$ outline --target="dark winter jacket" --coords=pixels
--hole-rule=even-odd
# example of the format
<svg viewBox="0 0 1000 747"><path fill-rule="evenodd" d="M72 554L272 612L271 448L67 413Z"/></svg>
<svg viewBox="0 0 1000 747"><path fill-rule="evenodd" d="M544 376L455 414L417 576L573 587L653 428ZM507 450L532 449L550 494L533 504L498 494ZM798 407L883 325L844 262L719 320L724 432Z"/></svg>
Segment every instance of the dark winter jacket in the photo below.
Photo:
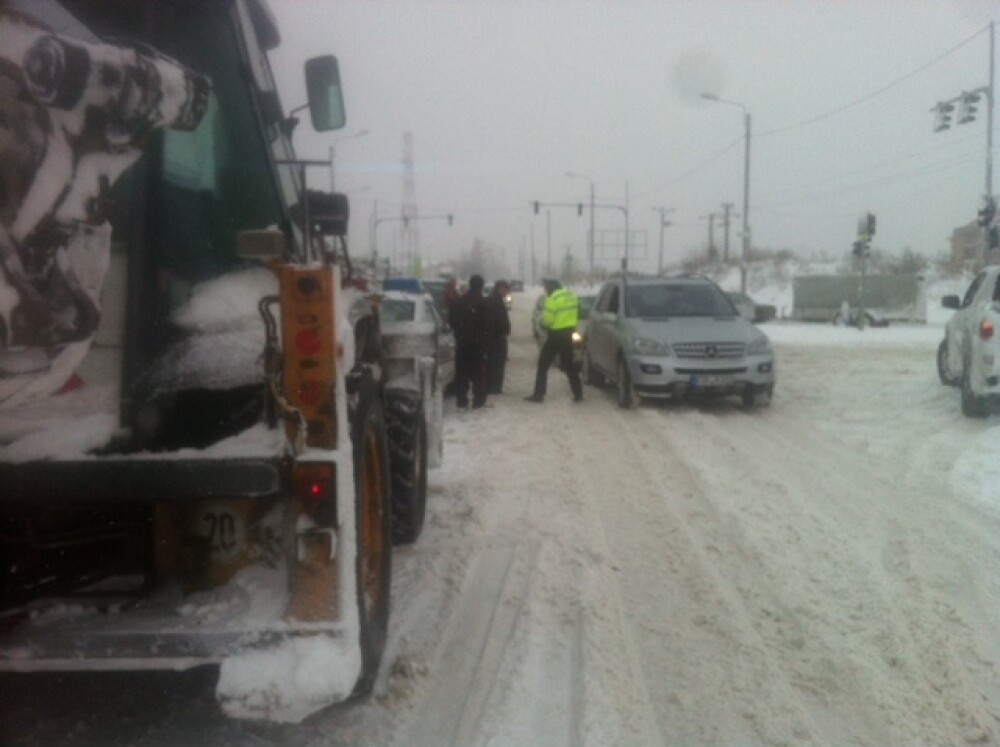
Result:
<svg viewBox="0 0 1000 747"><path fill-rule="evenodd" d="M490 338L505 337L510 335L511 331L511 324L508 310L505 303L503 295L494 292L486 299L486 303L489 314L489 332Z"/></svg>
<svg viewBox="0 0 1000 747"><path fill-rule="evenodd" d="M483 345L489 340L490 320L486 300L479 291L470 290L452 305L449 316L449 321L454 333L456 345L460 346L473 345Z"/></svg>

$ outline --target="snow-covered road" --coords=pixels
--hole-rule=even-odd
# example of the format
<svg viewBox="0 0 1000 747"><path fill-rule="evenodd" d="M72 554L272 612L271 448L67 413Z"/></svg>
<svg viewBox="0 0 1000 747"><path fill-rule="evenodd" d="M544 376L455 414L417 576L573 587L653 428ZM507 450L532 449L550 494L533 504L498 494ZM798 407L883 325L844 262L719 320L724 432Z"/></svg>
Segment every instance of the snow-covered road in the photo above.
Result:
<svg viewBox="0 0 1000 747"><path fill-rule="evenodd" d="M83 744L378 745L412 747L491 745L942 745L999 743L1000 693L1000 579L1000 421L971 421L960 416L956 392L939 385L933 366L940 328L856 330L786 325L766 326L779 352L778 388L773 406L749 413L731 401L618 410L612 392L587 388L583 405L572 404L564 376L553 370L545 405L526 404L537 352L527 330L531 297L518 296L506 394L480 413L447 413L444 468L431 473L428 524L418 544L396 553L391 630L383 671L371 701L334 707L295 727L226 722L212 710L209 678L196 674L0 678L0 743Z"/></svg>

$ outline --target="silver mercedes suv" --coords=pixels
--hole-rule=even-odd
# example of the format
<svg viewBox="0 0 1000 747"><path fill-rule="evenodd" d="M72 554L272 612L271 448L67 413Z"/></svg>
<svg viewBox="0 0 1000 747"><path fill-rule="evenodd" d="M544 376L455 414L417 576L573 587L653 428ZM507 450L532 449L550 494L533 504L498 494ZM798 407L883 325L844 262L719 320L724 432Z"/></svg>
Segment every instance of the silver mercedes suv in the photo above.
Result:
<svg viewBox="0 0 1000 747"><path fill-rule="evenodd" d="M739 395L747 408L761 401L770 402L775 380L775 356L767 336L740 315L724 292L708 278L697 276L658 277L624 276L610 280L602 287L590 315L583 352L583 375L585 382L596 386L610 381L617 385L619 406L628 407L645 398L679 397L690 394Z"/></svg>

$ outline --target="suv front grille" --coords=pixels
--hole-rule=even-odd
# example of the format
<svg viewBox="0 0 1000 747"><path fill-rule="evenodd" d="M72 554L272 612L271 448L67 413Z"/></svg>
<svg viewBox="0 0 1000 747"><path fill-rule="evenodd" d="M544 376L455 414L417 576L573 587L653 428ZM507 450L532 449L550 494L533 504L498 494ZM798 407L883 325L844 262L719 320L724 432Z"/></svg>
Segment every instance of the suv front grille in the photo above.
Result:
<svg viewBox="0 0 1000 747"><path fill-rule="evenodd" d="M724 343L679 343L671 346L678 358L685 359L712 360L736 359L741 358L745 355L745 347L744 343L726 342Z"/></svg>

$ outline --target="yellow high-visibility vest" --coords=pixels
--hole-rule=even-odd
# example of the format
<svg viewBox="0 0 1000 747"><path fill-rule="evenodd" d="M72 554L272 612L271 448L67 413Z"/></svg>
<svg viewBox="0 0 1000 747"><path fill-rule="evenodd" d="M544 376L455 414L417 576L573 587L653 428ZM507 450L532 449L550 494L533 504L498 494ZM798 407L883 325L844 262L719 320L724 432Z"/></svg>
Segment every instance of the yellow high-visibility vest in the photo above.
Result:
<svg viewBox="0 0 1000 747"><path fill-rule="evenodd" d="M575 329L578 323L579 315L579 299L568 290L561 288L552 292L547 298L544 305L541 323L546 329L552 330Z"/></svg>

